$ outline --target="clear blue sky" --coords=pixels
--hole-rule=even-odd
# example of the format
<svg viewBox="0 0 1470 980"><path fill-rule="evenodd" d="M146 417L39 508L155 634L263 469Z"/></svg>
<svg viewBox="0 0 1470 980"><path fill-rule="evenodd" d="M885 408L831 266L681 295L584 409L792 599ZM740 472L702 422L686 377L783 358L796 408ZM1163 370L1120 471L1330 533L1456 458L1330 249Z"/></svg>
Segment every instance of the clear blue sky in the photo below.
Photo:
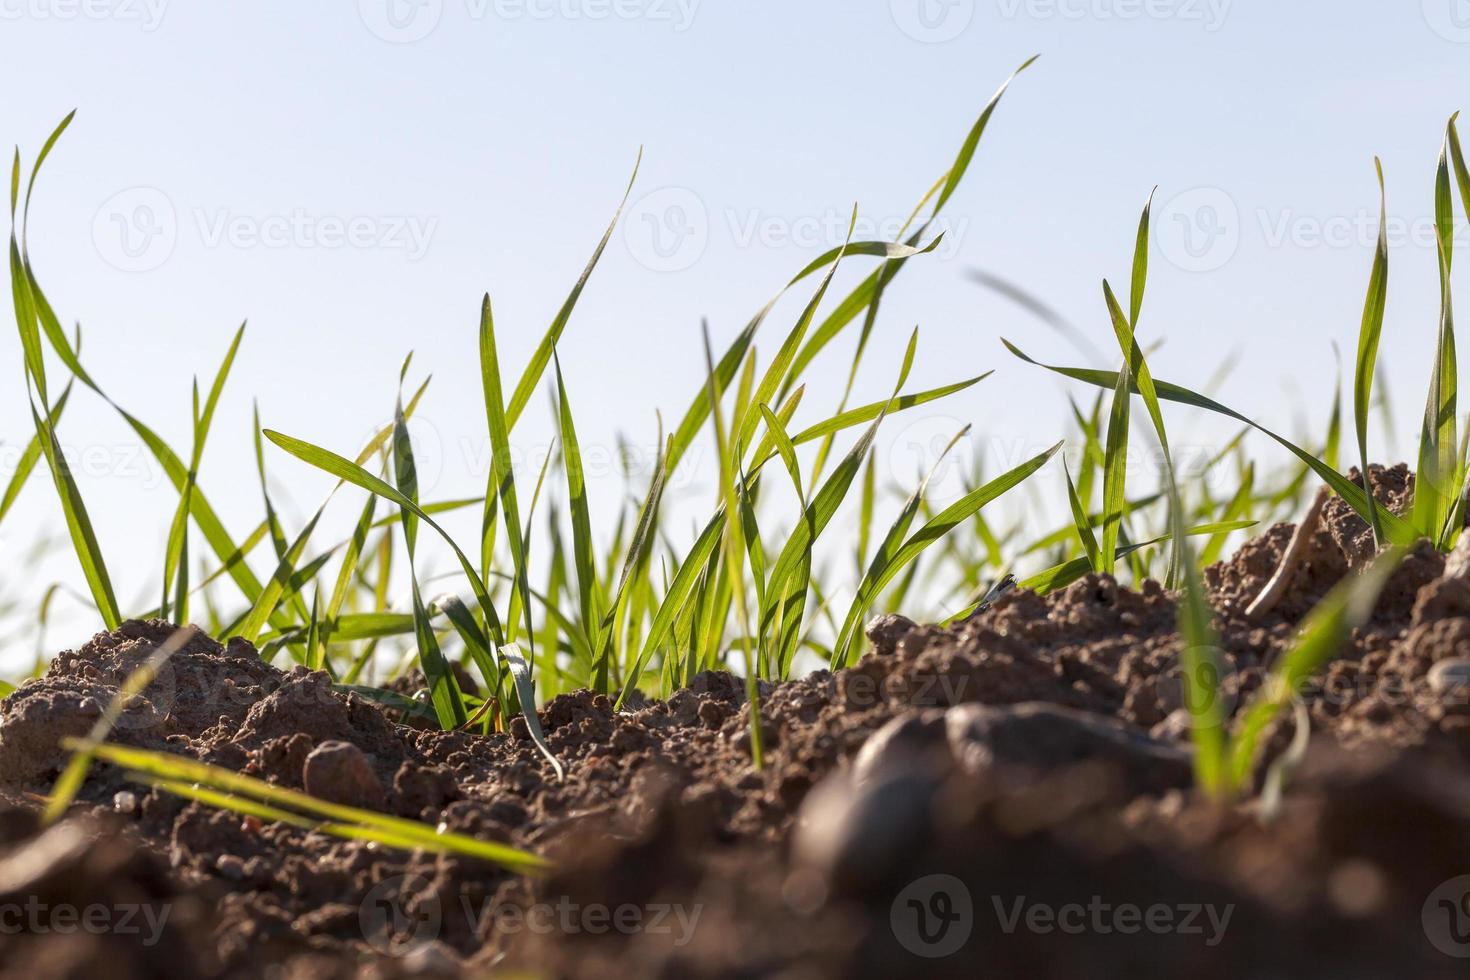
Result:
<svg viewBox="0 0 1470 980"><path fill-rule="evenodd" d="M1080 358L1065 340L966 278L980 267L1034 292L1107 350L1101 279L1125 280L1135 221L1148 191L1157 184L1155 261L1141 332L1168 341L1153 361L1156 375L1201 385L1234 350L1242 360L1220 392L1224 401L1282 428L1324 416L1333 378L1331 341L1353 347L1376 226L1375 153L1386 166L1395 243L1384 362L1406 424L1418 413L1437 311L1429 225L1434 165L1446 118L1470 99L1470 5L1463 0L743 0L335 0L230 4L157 0L0 0L0 132L29 158L68 109L79 115L46 168L33 212L32 255L62 318L84 324L86 364L111 395L185 447L190 376L210 376L237 324L251 322L204 464L204 486L238 535L260 515L248 445L252 394L267 425L346 451L387 415L403 354L434 376L420 432L435 498L483 488L483 424L474 343L479 295L492 293L510 378L554 315L614 210L641 145L645 155L628 216L585 294L560 352L586 445L609 447L620 429L651 448L655 411L682 412L701 364L700 318L726 339L804 262L837 240L854 201L871 232L893 227L943 169L996 84L1033 52L1043 58L1013 86L949 215L947 246L906 272L891 294L860 384L870 397L886 390L910 328L923 330L915 384L931 385L996 368L994 377L932 414L890 427L891 471L908 476L904 447L973 421L976 450L998 465L1064 434L1064 386L1007 356L998 336L1067 362ZM62 427L125 601L150 595L173 496L125 428L96 398L78 396ZM81 582L70 560L20 568L24 547L59 517L50 486L35 480L0 533L0 585L7 596L33 595L54 577ZM30 429L16 334L0 330L0 451L6 477ZM292 522L314 509L327 483L273 449L268 459ZM844 342L816 367L808 412L834 404L850 348ZM549 438L545 400L536 398L516 441L530 458ZM1170 420L1203 446L1228 430L1186 412ZM770 351L797 311L787 304L764 342ZM593 493L617 495L622 480L610 472Z"/></svg>

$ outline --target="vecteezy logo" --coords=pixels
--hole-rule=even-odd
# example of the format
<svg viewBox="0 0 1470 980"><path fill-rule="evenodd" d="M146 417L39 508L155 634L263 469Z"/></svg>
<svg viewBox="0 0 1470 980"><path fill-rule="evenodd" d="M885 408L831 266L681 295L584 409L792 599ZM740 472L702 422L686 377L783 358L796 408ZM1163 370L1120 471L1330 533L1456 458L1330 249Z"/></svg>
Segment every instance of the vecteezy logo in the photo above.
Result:
<svg viewBox="0 0 1470 980"><path fill-rule="evenodd" d="M1463 875L1443 883L1429 895L1422 908L1422 923L1426 936L1434 947L1447 956L1458 958L1470 958L1470 875Z"/></svg>
<svg viewBox="0 0 1470 980"><path fill-rule="evenodd" d="M1425 21L1435 33L1447 40L1457 43L1470 43L1470 0L1421 0L1421 8Z"/></svg>
<svg viewBox="0 0 1470 980"><path fill-rule="evenodd" d="M915 955L926 958L943 958L957 952L968 940L973 928L973 905L970 892L962 881L952 875L936 874L921 878L909 884L893 901L890 913L890 922L895 936L904 948Z"/></svg>
<svg viewBox="0 0 1470 980"><path fill-rule="evenodd" d="M675 272L690 268L701 258L709 243L710 229L707 209L699 196L687 188L671 187L653 191L639 199L633 206L623 228L625 244L636 261L648 269L658 272Z"/></svg>
<svg viewBox="0 0 1470 980"><path fill-rule="evenodd" d="M385 879L366 893L359 909L359 922L364 939L379 952L390 955L403 955L438 938L442 923L442 908L427 879L416 873Z"/></svg>
<svg viewBox="0 0 1470 980"><path fill-rule="evenodd" d="M1168 711L1181 707L1187 711L1196 727L1203 725L1206 719L1213 719L1213 728L1228 723L1235 709L1238 696L1238 683L1226 683L1236 675L1235 666L1228 654L1218 648L1204 647L1189 651L1194 656L1181 655L1178 661L1159 675L1157 682L1158 700Z"/></svg>
<svg viewBox="0 0 1470 980"><path fill-rule="evenodd" d="M411 43L421 40L430 34L438 25L443 12L443 0L357 0L360 18L371 33L383 40L393 43Z"/></svg>
<svg viewBox="0 0 1470 980"><path fill-rule="evenodd" d="M975 0L890 0L890 8L895 24L909 37L924 43L942 43L956 38L969 27L975 12Z"/></svg>
<svg viewBox="0 0 1470 980"><path fill-rule="evenodd" d="M1238 208L1229 194L1217 188L1202 187L1182 192L1168 201L1155 223L1155 238L1161 251L1169 261L1185 271L1206 272L1220 269L1233 258L1239 246L1241 230Z"/></svg>
<svg viewBox="0 0 1470 980"><path fill-rule="evenodd" d="M103 259L116 268L126 272L141 272L158 268L170 257L177 241L178 229L176 213L171 200L160 190L150 187L133 187L113 195L95 213L93 225L93 243Z"/></svg>

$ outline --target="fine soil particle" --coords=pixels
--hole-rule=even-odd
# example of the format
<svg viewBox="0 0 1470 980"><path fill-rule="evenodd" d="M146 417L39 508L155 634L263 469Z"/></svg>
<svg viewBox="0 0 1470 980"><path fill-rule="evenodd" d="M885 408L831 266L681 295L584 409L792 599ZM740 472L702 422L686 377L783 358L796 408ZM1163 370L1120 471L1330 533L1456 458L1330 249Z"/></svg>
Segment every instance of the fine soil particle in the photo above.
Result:
<svg viewBox="0 0 1470 980"><path fill-rule="evenodd" d="M527 879L471 859L402 852L210 809L130 782L122 771L97 763L69 820L43 831L33 812L66 761L58 740L87 732L128 674L175 631L167 622L131 622L59 657L0 705L0 978L48 976L445 976L497 968L554 976L967 976L1114 977L1461 977L1470 947L1470 909L1454 879L1470 873L1470 549L1450 561L1422 545L1398 569L1370 620L1302 695L1313 738L1280 806L1219 808L1193 794L1175 598L1153 581L1135 592L1094 574L1049 597L1012 593L975 618L944 630L885 615L870 629L870 653L851 669L760 687L765 768L752 766L749 704L737 677L709 672L665 701L640 700L624 712L586 690L558 697L538 712L550 749L566 770L560 781L521 723L493 736L431 730L332 685L325 674L264 664L248 644L193 637L123 713L113 740L206 761L325 798L532 850L552 860L551 873ZM1205 574L1221 640L1226 713L1246 704L1310 607L1372 552L1367 525L1332 498L1281 601L1254 621L1244 612L1274 572L1295 528L1273 526ZM1379 500L1399 511L1413 489L1403 467L1369 473ZM92 907L100 929L62 928L54 910ZM1273 731L1258 771L1291 739L1291 717ZM11 908L40 910L19 930L8 928Z"/></svg>

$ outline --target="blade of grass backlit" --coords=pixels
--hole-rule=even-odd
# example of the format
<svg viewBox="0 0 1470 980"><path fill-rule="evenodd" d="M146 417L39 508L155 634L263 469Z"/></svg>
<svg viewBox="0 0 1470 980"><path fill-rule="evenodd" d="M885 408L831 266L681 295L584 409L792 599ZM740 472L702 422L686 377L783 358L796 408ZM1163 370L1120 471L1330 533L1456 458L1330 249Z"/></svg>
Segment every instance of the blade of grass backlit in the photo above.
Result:
<svg viewBox="0 0 1470 980"><path fill-rule="evenodd" d="M1458 441L1456 435L1456 361L1449 276L1452 253L1453 216L1447 140L1441 152L1436 172L1435 192L1436 237L1441 289L1441 312L1435 360L1431 374L1422 426L1411 519L1415 530L1438 543L1452 506L1456 489Z"/></svg>
<svg viewBox="0 0 1470 980"><path fill-rule="evenodd" d="M32 436L16 461L15 468L3 494L0 498L0 521L2 521L13 505L43 454L40 432ZM50 414L54 424L59 421L71 391L71 383L68 383L52 408Z"/></svg>
<svg viewBox="0 0 1470 980"><path fill-rule="evenodd" d="M1072 511L1079 541L1092 568L1096 571L1101 571L1101 557L1099 545L1093 533L1085 507L1080 498L1064 459L1063 466L1068 493L1069 504Z"/></svg>
<svg viewBox="0 0 1470 980"><path fill-rule="evenodd" d="M644 639L643 647L627 674L615 707L620 708L637 687L639 677L652 655L668 638L675 621L721 541L726 521L723 506L708 523L685 558L667 589Z"/></svg>
<svg viewBox="0 0 1470 980"><path fill-rule="evenodd" d="M885 565L861 585L843 630L843 640L837 645L837 653L843 656L843 660L834 659L831 669L847 666L846 655L861 612L899 573L932 545L993 500L1022 483L1045 464L1061 447L1063 443L1059 442L1048 449L981 487L971 491L937 514L908 538Z"/></svg>
<svg viewBox="0 0 1470 980"><path fill-rule="evenodd" d="M610 671L617 621L626 605L629 586L647 555L653 538L652 534L669 470L672 448L671 444L661 452L651 484L640 511L637 526L627 551L618 584L609 607L605 612L597 635L598 655L594 680L594 690L599 693L610 693Z"/></svg>
<svg viewBox="0 0 1470 980"><path fill-rule="evenodd" d="M1085 555L1056 565L1021 581L1017 587L1045 595L1079 580L1088 574L1091 569ZM1230 521L1201 525L1190 528L1187 533L1192 536L1221 534L1247 529L1257 525L1256 521ZM1170 539L1168 534L1140 542L1121 545L1118 552L1119 557L1126 557Z"/></svg>
<svg viewBox="0 0 1470 980"><path fill-rule="evenodd" d="M1098 570L1104 574L1115 575L1118 553L1118 541L1127 506L1126 493L1126 479L1131 396L1129 390L1131 378L1128 359L1125 354L1121 369L1117 374L1110 409L1104 456L1103 481L1103 518Z"/></svg>
<svg viewBox="0 0 1470 980"><path fill-rule="evenodd" d="M463 552L448 533L423 509L396 489L350 460L317 446L272 430L263 430L266 438L293 456L344 481L368 490L408 511L436 531L451 548L470 582L485 618L492 638L497 641L503 636L499 620L482 579Z"/></svg>
<svg viewBox="0 0 1470 980"><path fill-rule="evenodd" d="M1242 714L1242 720L1231 742L1227 789L1235 793L1244 787L1254 765L1267 727L1297 696L1302 684L1341 650L1355 627L1367 622L1382 590L1404 557L1403 549L1392 549L1380 555L1366 572L1344 579L1327 594L1304 620L1297 637Z"/></svg>
<svg viewBox="0 0 1470 980"><path fill-rule="evenodd" d="M1172 458L1157 393L1142 347L1137 343L1131 325L1123 316L1122 311L1106 279L1103 284L1104 296L1119 344L1129 362L1128 372L1131 383L1142 396L1160 446L1165 472L1166 484L1172 494L1176 488ZM1171 588L1177 584L1179 572L1178 544L1171 548L1166 582ZM1135 282L1136 303L1141 303L1141 291ZM1144 213L1145 238L1148 215L1147 206ZM1146 260L1141 260L1146 267Z"/></svg>
<svg viewBox="0 0 1470 980"><path fill-rule="evenodd" d="M583 630L590 634L598 625L596 599L598 583L588 498L581 452L559 359L555 364L559 428L562 445L562 458L569 499L572 529L572 549L578 585L579 611Z"/></svg>
<svg viewBox="0 0 1470 980"><path fill-rule="evenodd" d="M908 535L913 522L924 505L927 488L934 475L952 450L970 431L967 425L949 441L900 510L879 545L871 561L867 564L844 627L836 630L837 640L834 644L830 656L833 662L849 659L851 646L857 639L851 626L862 619L875 595L868 587L871 582L877 581L894 560ZM870 454L867 473L871 475L873 458Z"/></svg>
<svg viewBox="0 0 1470 980"><path fill-rule="evenodd" d="M429 689L431 701L442 728L452 730L465 724L468 718L462 694L452 671L439 646L429 615L422 598L415 566L417 525L419 519L417 470L410 437L400 400L395 407L395 421L392 445L396 488L402 497L415 506L399 507L408 565L419 664ZM405 361L403 372L409 366Z"/></svg>
<svg viewBox="0 0 1470 980"><path fill-rule="evenodd" d="M1171 536L1180 553L1183 580L1178 612L1179 632L1183 646L1179 662L1183 674L1185 706L1190 713L1196 783L1207 795L1218 798L1222 792L1226 760L1225 722L1220 687L1219 639L1212 624L1213 613L1206 600L1203 582L1189 547L1181 501L1176 487L1172 489L1170 510Z"/></svg>
<svg viewBox="0 0 1470 980"><path fill-rule="evenodd" d="M525 615L525 625L528 637L534 634L530 617L529 582L526 553L509 445L509 420L503 400L493 316L488 292L482 299L479 335L481 378L492 454L490 484L486 492L485 530L487 535L492 521L492 501L498 498L501 511L505 516L506 532L516 576L516 590L520 596L519 604ZM512 608L506 627L506 642L516 641L519 626ZM491 561L486 541L487 553L482 554L482 569L489 569ZM591 269L590 265L569 303L574 301Z"/></svg>
<svg viewBox="0 0 1470 980"><path fill-rule="evenodd" d="M290 811L296 811L352 827L384 834L396 839L411 841L428 851L441 853L447 851L492 862L517 873L533 874L546 870L550 864L539 856L507 846L441 830L428 825L372 811L343 806L225 769L176 755L108 744L95 747L95 754L98 758L136 774L157 778L179 787L198 785ZM78 749L79 740L67 739L67 748Z"/></svg>
<svg viewBox="0 0 1470 980"><path fill-rule="evenodd" d="M1380 226L1360 328L1354 380L1354 421L1359 450L1360 471L1368 512L1367 518L1377 543L1383 539L1376 502L1373 498L1369 481L1369 457L1367 447L1367 427L1380 338L1385 315L1388 280L1388 264L1386 190L1381 161L1374 157L1380 191Z"/></svg>
<svg viewBox="0 0 1470 980"><path fill-rule="evenodd" d="M915 216L932 196L936 202L928 220L907 240L910 246L917 245L928 226L934 221L957 190L968 172L982 138L1001 99L1014 79L1036 61L1037 55L1027 60L1006 79L984 107L967 135L949 168L924 197L915 210ZM828 316L812 333L792 364L791 377L800 377L810 362L878 296L896 271L885 278L884 268L880 267L863 280Z"/></svg>
<svg viewBox="0 0 1470 980"><path fill-rule="evenodd" d="M533 394L553 356L555 350L585 287L600 259L612 235L636 180L642 157L641 147L634 169L617 210L579 278L541 341L535 350L515 389L509 402L504 408L507 431L512 430Z"/></svg>
<svg viewBox="0 0 1470 980"><path fill-rule="evenodd" d="M500 648L501 657L508 667L515 684L521 711L531 737L538 748L554 769L559 782L565 779L564 769L551 751L536 712L534 688L527 663L516 643L510 643Z"/></svg>
<svg viewBox="0 0 1470 980"><path fill-rule="evenodd" d="M1361 487L1326 465L1317 457L1269 429L1217 401L1178 385L1163 381L1154 381L1158 399L1187 405L1220 414L1246 424L1271 438L1301 460L1360 515L1367 519L1366 497ZM1002 339L1003 344L1016 356L1029 363L1082 382L1110 389L1118 385L1118 372L1079 368L1060 367L1036 361L1009 341ZM1418 537L1410 524L1390 512L1381 511L1380 520L1390 543L1409 544Z"/></svg>

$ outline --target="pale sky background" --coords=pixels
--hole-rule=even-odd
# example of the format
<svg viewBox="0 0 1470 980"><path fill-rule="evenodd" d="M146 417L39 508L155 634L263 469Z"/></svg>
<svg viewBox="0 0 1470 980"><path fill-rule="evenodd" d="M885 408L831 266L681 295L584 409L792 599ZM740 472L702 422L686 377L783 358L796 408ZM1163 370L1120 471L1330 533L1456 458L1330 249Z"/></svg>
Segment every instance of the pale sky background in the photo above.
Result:
<svg viewBox="0 0 1470 980"><path fill-rule="evenodd" d="M402 356L435 376L417 428L429 499L482 492L486 457L475 342L479 295L494 298L508 388L563 300L616 206L641 145L644 163L625 216L571 323L560 353L589 457L624 433L651 451L656 413L681 414L700 380L702 316L722 345L806 260L839 241L854 201L871 238L892 230L950 161L973 119L1002 79L1031 53L1043 58L1012 86L946 219L949 239L938 254L911 264L890 293L860 384L865 401L886 392L911 327L922 327L914 388L997 369L992 379L930 412L890 423L883 439L887 476L909 479L918 446L974 422L972 445L994 472L1066 434L1065 384L1008 356L1001 335L1052 361L1085 360L1066 340L966 277L981 267L1030 290L1110 351L1100 279L1125 284L1138 209L1158 184L1152 273L1141 333L1168 341L1152 360L1156 376L1200 386L1235 351L1241 363L1219 392L1224 402L1279 428L1324 421L1335 375L1331 342L1353 349L1378 217L1373 155L1385 162L1394 250L1383 361L1406 437L1420 408L1438 313L1431 232L1432 176L1446 118L1470 99L1470 2L1455 0L394 0L219 3L154 0L0 0L0 132L28 161L68 109L79 114L43 172L32 217L31 253L62 319L84 325L86 366L113 397L186 451L190 376L211 377L237 324L250 323L203 465L203 486L238 537L261 515L250 450L250 397L258 398L265 424L350 454L389 412ZM150 605L174 492L110 408L79 391L61 426L125 606ZM28 545L61 522L50 480L39 472L0 531L0 596L27 602L57 579L82 586L70 556L28 563ZM0 476L7 479L31 430L16 332L0 329ZM292 534L319 501L328 481L272 447L267 458ZM825 416L836 402L852 345L845 337L815 366L803 420ZM1233 429L1179 408L1168 413L1179 443L1209 446ZM514 440L533 461L551 433L545 396L537 396ZM95 624L72 605L48 638L52 647L79 644ZM760 345L770 354L804 296L780 306ZM354 495L334 509L322 541L334 540L360 505ZM624 484L610 468L591 488L608 510ZM687 487L703 512L711 476L696 467ZM1028 493L1054 493L1061 476L1053 466ZM29 656L33 636L5 650L4 665ZM872 266L852 261L844 284Z"/></svg>

